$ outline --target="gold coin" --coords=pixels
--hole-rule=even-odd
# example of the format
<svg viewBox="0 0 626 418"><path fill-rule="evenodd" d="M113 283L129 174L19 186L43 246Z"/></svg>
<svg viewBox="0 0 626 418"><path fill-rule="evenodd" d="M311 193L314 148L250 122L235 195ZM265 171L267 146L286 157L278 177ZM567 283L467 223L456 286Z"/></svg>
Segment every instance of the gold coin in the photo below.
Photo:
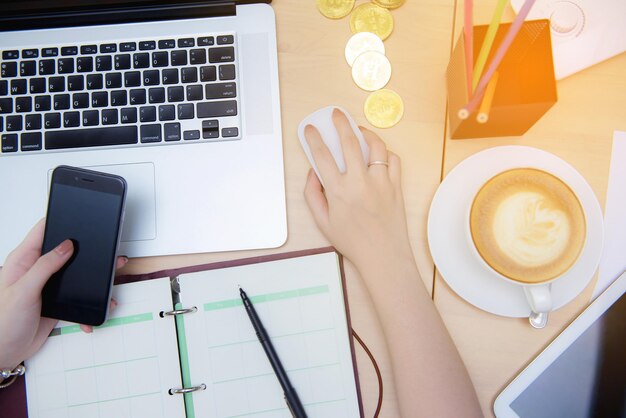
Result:
<svg viewBox="0 0 626 418"><path fill-rule="evenodd" d="M368 51L359 55L354 62L352 68L352 77L357 86L367 91L374 91L383 88L388 82L391 76L391 64L385 55L379 52L373 51Z"/></svg>
<svg viewBox="0 0 626 418"><path fill-rule="evenodd" d="M366 100L364 106L364 112L367 119L373 126L380 128L388 128L393 126L399 122L403 116L404 108L403 102L401 98L395 91L387 89L383 89L371 93Z"/></svg>
<svg viewBox="0 0 626 418"><path fill-rule="evenodd" d="M355 4L355 0L316 0L316 4L320 12L325 16L332 19L339 19L344 17L348 15L352 10Z"/></svg>
<svg viewBox="0 0 626 418"><path fill-rule="evenodd" d="M374 4L383 7L387 9L393 9L397 8L401 6L405 3L405 0L372 0Z"/></svg>
<svg viewBox="0 0 626 418"><path fill-rule="evenodd" d="M372 3L366 3L360 5L354 9L350 19L350 28L353 33L364 32L370 32L374 33L384 40L391 34L394 26L392 15L387 9Z"/></svg>
<svg viewBox="0 0 626 418"><path fill-rule="evenodd" d="M383 41L376 35L370 32L360 32L353 35L348 41L345 48L344 53L346 60L350 66L352 66L357 57L361 54L368 51L377 51L383 54L385 53L385 49Z"/></svg>

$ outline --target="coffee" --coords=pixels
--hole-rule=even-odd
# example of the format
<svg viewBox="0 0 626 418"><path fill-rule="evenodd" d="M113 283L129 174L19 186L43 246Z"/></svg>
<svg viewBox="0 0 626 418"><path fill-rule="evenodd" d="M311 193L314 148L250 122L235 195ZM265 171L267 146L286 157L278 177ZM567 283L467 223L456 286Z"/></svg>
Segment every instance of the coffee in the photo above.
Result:
<svg viewBox="0 0 626 418"><path fill-rule="evenodd" d="M576 261L584 245L586 230L585 216L581 204L573 191L563 181L549 173L534 168L520 168L502 172L485 183L474 198L470 213L470 231L473 242L480 255L488 265L503 276L523 284L535 284L548 281L565 273Z"/></svg>

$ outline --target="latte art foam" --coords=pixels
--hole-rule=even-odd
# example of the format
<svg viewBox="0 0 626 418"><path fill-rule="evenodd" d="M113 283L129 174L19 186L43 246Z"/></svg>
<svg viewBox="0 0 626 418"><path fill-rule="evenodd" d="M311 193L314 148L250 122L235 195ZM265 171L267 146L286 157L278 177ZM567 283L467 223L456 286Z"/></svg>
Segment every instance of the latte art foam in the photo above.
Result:
<svg viewBox="0 0 626 418"><path fill-rule="evenodd" d="M535 267L552 262L562 254L567 245L571 233L568 216L561 210L550 205L541 194L530 192L521 192L513 195L504 200L496 210L493 222L494 237L500 249L510 257L514 262L531 267Z"/></svg>
<svg viewBox="0 0 626 418"><path fill-rule="evenodd" d="M573 265L584 246L586 225L583 211L579 201L571 189L559 179L549 173L536 169L525 168L506 171L490 179L479 191L474 200L470 213L470 228L472 239L477 250L485 262L496 271L506 277L524 283L539 283L550 280L561 275Z"/></svg>

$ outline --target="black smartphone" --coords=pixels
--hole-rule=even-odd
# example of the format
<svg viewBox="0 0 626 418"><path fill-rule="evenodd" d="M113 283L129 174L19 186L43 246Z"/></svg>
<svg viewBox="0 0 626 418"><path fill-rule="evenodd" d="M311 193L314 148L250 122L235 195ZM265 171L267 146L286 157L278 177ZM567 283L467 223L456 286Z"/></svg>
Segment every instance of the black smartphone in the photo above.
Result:
<svg viewBox="0 0 626 418"><path fill-rule="evenodd" d="M117 253L123 220L126 192L126 181L119 176L66 166L59 166L53 171L50 189L42 254L49 252L66 239L72 239L74 246L74 253L66 265L49 279L42 291L42 316L65 320L88 325L100 325L105 321L115 272Z"/></svg>

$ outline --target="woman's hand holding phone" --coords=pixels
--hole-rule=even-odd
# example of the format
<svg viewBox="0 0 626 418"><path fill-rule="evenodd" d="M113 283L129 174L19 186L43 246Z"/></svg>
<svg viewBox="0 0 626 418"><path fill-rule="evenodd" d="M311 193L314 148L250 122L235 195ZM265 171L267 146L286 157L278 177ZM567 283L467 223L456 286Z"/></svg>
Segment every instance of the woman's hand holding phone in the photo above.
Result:
<svg viewBox="0 0 626 418"><path fill-rule="evenodd" d="M71 240L65 240L50 252L41 255L45 224L45 220L41 220L29 233L22 243L8 256L0 273L0 369L5 368L13 369L22 361L29 358L37 352L48 336L58 321L54 319L41 317L41 292L48 279L56 272L63 267L73 254L74 248ZM117 261L117 268L121 268L128 260L124 257L119 257ZM91 332L92 328L88 326L80 326L84 331ZM112 300L111 307L115 304Z"/></svg>

